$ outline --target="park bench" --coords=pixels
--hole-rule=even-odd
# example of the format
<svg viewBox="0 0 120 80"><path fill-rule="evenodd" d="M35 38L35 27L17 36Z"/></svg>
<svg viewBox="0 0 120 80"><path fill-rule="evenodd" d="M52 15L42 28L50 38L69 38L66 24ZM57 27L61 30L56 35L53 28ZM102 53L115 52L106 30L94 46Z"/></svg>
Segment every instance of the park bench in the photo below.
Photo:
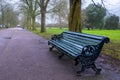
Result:
<svg viewBox="0 0 120 80"><path fill-rule="evenodd" d="M96 74L100 74L101 69L98 69L95 64L95 62L99 55L101 51L104 44L104 43L108 43L109 42L109 38L107 37L94 35L82 33L73 32L69 31L65 31L60 34L58 35L52 35L51 39L48 41L48 45L50 46L49 50L52 51L54 47L60 51L61 53L62 54L58 57L61 58L65 55L69 56L71 58L75 61L75 65L76 65L80 64L81 70L77 72L80 73L84 71L84 70L88 68L92 68L96 73Z"/></svg>

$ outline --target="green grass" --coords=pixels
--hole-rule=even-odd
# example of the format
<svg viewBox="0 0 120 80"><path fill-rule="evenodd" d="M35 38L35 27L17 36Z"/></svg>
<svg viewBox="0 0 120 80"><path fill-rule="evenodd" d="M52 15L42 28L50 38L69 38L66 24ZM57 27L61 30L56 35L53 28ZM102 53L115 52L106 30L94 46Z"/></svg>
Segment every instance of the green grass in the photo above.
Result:
<svg viewBox="0 0 120 80"><path fill-rule="evenodd" d="M94 34L99 35L105 36L109 37L112 41L117 42L119 42L120 40L120 30L83 30L84 33Z"/></svg>
<svg viewBox="0 0 120 80"><path fill-rule="evenodd" d="M120 30L84 30L81 32L89 34L93 34L97 35L106 36L110 38L110 43L109 44L105 44L103 49L102 52L102 53L107 55L112 56L112 57L120 60ZM40 33L40 29L35 30L37 31L31 31L47 39L50 39L51 35L55 34L59 34L63 32L65 30L69 30L66 28L62 29L56 28L47 28L45 33Z"/></svg>
<svg viewBox="0 0 120 80"><path fill-rule="evenodd" d="M33 31L31 31L47 39L50 39L51 35L55 34L59 34L63 32L65 30L69 30L66 28L61 29L57 28L47 28L45 33L40 33L40 29L38 27L37 30Z"/></svg>

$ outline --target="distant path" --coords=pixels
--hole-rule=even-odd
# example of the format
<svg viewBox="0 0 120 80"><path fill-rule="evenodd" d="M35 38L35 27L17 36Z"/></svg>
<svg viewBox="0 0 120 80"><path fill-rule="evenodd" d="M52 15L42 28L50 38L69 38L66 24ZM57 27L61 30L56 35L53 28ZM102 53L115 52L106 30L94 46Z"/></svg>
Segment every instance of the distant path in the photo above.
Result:
<svg viewBox="0 0 120 80"><path fill-rule="evenodd" d="M19 28L8 28L10 29L0 30L0 80L120 80L120 73L115 73L114 69L111 68L110 65L101 62L105 60L103 59L98 59L97 63L99 63L99 65L98 66L103 68L101 75L99 75L95 76L93 71L89 69L84 72L80 78L80 76L76 76L76 70L73 61L67 57L63 57L60 61L55 53L59 53L55 50L53 52L49 52L49 48L47 44L47 40L44 39L33 33L23 29ZM104 66L106 67L103 67Z"/></svg>

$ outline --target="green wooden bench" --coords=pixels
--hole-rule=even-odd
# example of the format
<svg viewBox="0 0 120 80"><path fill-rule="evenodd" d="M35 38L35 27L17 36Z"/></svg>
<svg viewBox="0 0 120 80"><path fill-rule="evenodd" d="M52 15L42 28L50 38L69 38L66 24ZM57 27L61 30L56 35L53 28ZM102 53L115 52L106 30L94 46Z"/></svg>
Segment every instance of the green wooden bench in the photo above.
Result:
<svg viewBox="0 0 120 80"><path fill-rule="evenodd" d="M108 43L109 42L109 38L108 37L93 35L89 34L79 33L68 31L64 31L64 32L58 35L53 35L51 39L48 41L48 45L50 46L49 50L52 51L53 47L54 48L58 49L61 53L62 54L58 57L61 58L65 55L69 56L71 58L75 61L75 65L76 65L80 64L81 66L81 71L78 71L78 73L80 73L84 71L84 70L88 68L92 68L96 73L96 74L100 74L101 69L96 68L95 62L99 55L101 51L104 44L104 43Z"/></svg>

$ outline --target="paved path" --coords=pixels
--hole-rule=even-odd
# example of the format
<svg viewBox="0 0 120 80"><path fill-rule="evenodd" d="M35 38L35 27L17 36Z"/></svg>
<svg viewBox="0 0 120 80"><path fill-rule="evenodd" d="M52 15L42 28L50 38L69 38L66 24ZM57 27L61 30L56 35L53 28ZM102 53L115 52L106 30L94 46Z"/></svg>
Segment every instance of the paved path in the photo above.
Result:
<svg viewBox="0 0 120 80"><path fill-rule="evenodd" d="M120 74L117 74L108 69L103 69L101 75L99 75L95 76L93 71L89 69L84 72L80 78L80 76L76 76L76 68L72 60L65 56L63 59L60 60L56 57L59 56L55 53L58 53L55 49L54 52L49 52L49 49L47 44L47 40L44 39L26 30L19 28L8 28L10 29L2 30L0 32L0 80L120 80ZM98 66L100 66L99 64ZM106 66L105 64L104 66Z"/></svg>

